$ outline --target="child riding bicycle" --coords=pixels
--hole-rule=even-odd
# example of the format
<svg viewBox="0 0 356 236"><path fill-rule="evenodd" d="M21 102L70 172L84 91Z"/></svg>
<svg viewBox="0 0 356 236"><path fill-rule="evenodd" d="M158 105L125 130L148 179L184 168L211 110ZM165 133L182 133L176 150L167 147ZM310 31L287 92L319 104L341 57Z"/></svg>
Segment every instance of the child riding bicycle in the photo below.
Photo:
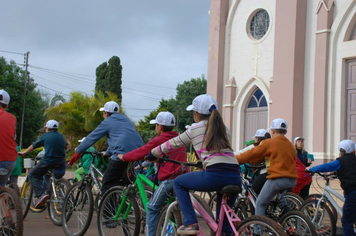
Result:
<svg viewBox="0 0 356 236"><path fill-rule="evenodd" d="M147 205L146 226L146 235L150 236L154 236L156 227L161 210L169 195L168 195L173 189L174 179L183 173L180 166L173 163L168 162L163 164L157 162L158 172L158 180L161 181L159 187L155 192ZM172 131L175 125L175 117L169 112L160 112L157 116L155 120L151 120L149 124L155 124L156 126L155 130L158 136L154 138L149 142L147 144L124 155L120 154L116 157L121 161L126 161L130 162L144 160L145 156L155 147L172 138L178 136L178 132ZM181 162L185 162L187 161L185 146L170 152L167 154L173 159ZM188 167L185 171L189 171Z"/></svg>
<svg viewBox="0 0 356 236"><path fill-rule="evenodd" d="M231 147L230 140L230 133L224 124L221 116L217 109L217 103L215 99L209 95L206 94L197 96L187 108L188 111L193 111L194 122L185 132L174 138L153 149L151 155L158 157L164 153L168 153L176 149L192 144L203 164L204 170L191 172L178 176L174 182L174 188L183 216L183 225L177 229L177 234L198 234L199 230L197 218L190 197L189 191L192 190L206 192L217 191L228 185L237 185L241 186L241 181L239 167ZM232 230L230 225L225 216L224 220L223 231L226 235L231 235ZM219 216L222 194L218 193L217 203L217 216ZM233 194L227 202L230 207L234 204L237 194Z"/></svg>
<svg viewBox="0 0 356 236"><path fill-rule="evenodd" d="M90 168L91 162L92 164L93 156L90 154L84 154L82 155L75 153L70 160L68 164L68 165L72 166L77 159L80 155L80 161L82 166L77 169L74 173L77 180L78 181L80 181L81 180L83 175L86 174L88 174ZM92 146L91 146L85 151L90 152L97 152L97 150ZM85 137L77 141L80 143L83 142L85 139ZM95 160L94 166L98 166L98 160Z"/></svg>
<svg viewBox="0 0 356 236"><path fill-rule="evenodd" d="M59 123L55 120L48 120L45 126L47 132L37 140L24 151L18 153L21 155L25 155L29 153L36 148L44 146L45 150L45 155L41 160L32 170L28 175L31 185L34 189L36 200L35 208L45 204L49 197L49 195L43 190L42 185L43 177L47 172L49 170L55 166L65 166L66 147L67 143L63 135L58 132Z"/></svg>
<svg viewBox="0 0 356 236"><path fill-rule="evenodd" d="M263 141L262 143L251 150L236 156L239 164L243 164L247 162L262 160L266 157L266 166L268 175L267 176L267 180L263 186L256 202L256 215L265 215L266 208L275 195L279 193L280 191L293 188L296 182L297 177L296 164L295 165L296 152L294 147L290 141L285 136L288 127L287 122L283 119L279 118L272 121L270 129L272 138ZM288 211L287 203L282 194L279 202L281 207L285 209L284 212Z"/></svg>
<svg viewBox="0 0 356 236"><path fill-rule="evenodd" d="M345 201L343 208L343 216L341 220L343 228L343 232L345 236L355 235L353 225L356 220L356 171L355 173L356 165L356 155L355 157L356 144L351 140L343 140L338 144L338 148L340 152L340 157L334 161L316 166L309 169L310 172L329 172L336 171L339 179L341 183L341 187L344 191Z"/></svg>

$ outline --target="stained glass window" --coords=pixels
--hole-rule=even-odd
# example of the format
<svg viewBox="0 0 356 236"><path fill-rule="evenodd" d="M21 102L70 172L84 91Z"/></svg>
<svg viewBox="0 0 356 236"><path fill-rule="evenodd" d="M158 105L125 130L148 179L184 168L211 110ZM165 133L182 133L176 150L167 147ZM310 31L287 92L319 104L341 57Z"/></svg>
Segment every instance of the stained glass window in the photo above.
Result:
<svg viewBox="0 0 356 236"><path fill-rule="evenodd" d="M252 19L250 25L250 33L253 38L257 40L261 39L266 33L269 27L270 21L270 19L267 11L265 10L259 10Z"/></svg>
<svg viewBox="0 0 356 236"><path fill-rule="evenodd" d="M266 99L264 95L260 89L257 89L253 95L252 95L247 107L249 108L262 107L267 107L267 103Z"/></svg>

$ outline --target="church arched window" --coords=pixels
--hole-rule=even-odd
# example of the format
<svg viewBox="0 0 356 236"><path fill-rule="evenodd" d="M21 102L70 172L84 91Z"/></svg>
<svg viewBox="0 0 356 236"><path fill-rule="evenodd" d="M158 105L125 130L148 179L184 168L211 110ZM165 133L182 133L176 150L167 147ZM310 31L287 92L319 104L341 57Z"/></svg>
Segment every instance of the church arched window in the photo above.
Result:
<svg viewBox="0 0 356 236"><path fill-rule="evenodd" d="M267 107L267 103L266 99L264 95L260 89L257 89L251 97L249 102L247 108L266 107Z"/></svg>

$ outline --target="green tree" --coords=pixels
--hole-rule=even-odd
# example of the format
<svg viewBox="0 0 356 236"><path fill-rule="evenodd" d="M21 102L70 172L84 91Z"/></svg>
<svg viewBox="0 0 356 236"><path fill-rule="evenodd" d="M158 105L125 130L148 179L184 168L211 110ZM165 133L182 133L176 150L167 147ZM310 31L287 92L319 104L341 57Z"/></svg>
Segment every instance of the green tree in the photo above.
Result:
<svg viewBox="0 0 356 236"><path fill-rule="evenodd" d="M24 86L25 72L12 61L8 64L3 57L0 57L0 88L6 90L10 96L10 102L8 112L12 113L17 119L17 131L16 129L17 136L16 141L19 145L20 138L22 115L23 111L24 93ZM36 89L37 85L30 76L26 81L26 90L25 111L23 129L23 140L22 147L27 147L35 140L38 134L38 130L43 126L45 118L43 115L45 109L48 105L46 101L42 99L40 92Z"/></svg>
<svg viewBox="0 0 356 236"><path fill-rule="evenodd" d="M120 57L114 56L107 62L109 63L105 62L100 65L96 68L96 82L95 89L96 91L100 91L104 93L109 92L115 93L118 99L122 99L122 90L121 86L122 82L122 66L120 61Z"/></svg>
<svg viewBox="0 0 356 236"><path fill-rule="evenodd" d="M64 97L60 94L56 93L54 97L51 99L50 106L55 106L59 104L60 103L64 103L66 101Z"/></svg>
<svg viewBox="0 0 356 236"><path fill-rule="evenodd" d="M200 78L192 79L188 81L184 81L183 84L178 84L177 89L177 94L175 99L176 101L176 113L175 113L178 125L178 131L182 132L185 130L185 126L194 123L193 117L191 112L186 111L187 106L189 106L192 102L195 97L201 94L206 94L207 90L207 82L203 74Z"/></svg>

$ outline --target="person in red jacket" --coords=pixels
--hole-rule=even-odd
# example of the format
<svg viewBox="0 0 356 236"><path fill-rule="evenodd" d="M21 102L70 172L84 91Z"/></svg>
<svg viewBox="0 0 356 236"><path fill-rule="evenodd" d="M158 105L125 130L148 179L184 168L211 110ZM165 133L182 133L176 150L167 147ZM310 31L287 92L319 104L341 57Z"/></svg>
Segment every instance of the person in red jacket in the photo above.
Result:
<svg viewBox="0 0 356 236"><path fill-rule="evenodd" d="M0 131L0 151L1 149L0 158L0 183L1 187L5 186L8 180L8 178L14 168L16 164L16 160L18 155L17 152L15 139L16 131L16 123L17 121L15 116L10 113L5 111L9 104L10 100L10 96L5 90L1 89L0 92L0 122L1 126Z"/></svg>
<svg viewBox="0 0 356 236"><path fill-rule="evenodd" d="M174 179L183 173L179 165L168 162L163 164L157 163L158 171L158 180L161 181L159 187L155 192L147 206L146 227L146 235L150 236L154 236L159 215L163 205L167 199L169 194L173 189ZM134 161L144 160L144 158L151 150L174 137L178 136L177 132L173 131L175 124L175 117L169 112L160 112L157 116L155 120L151 120L150 124L156 124L155 130L158 136L154 138L145 145L125 154L118 154L117 158L121 161L133 162ZM166 154L172 159L182 162L186 162L187 161L185 146L175 150ZM187 172L190 170L186 167Z"/></svg>

